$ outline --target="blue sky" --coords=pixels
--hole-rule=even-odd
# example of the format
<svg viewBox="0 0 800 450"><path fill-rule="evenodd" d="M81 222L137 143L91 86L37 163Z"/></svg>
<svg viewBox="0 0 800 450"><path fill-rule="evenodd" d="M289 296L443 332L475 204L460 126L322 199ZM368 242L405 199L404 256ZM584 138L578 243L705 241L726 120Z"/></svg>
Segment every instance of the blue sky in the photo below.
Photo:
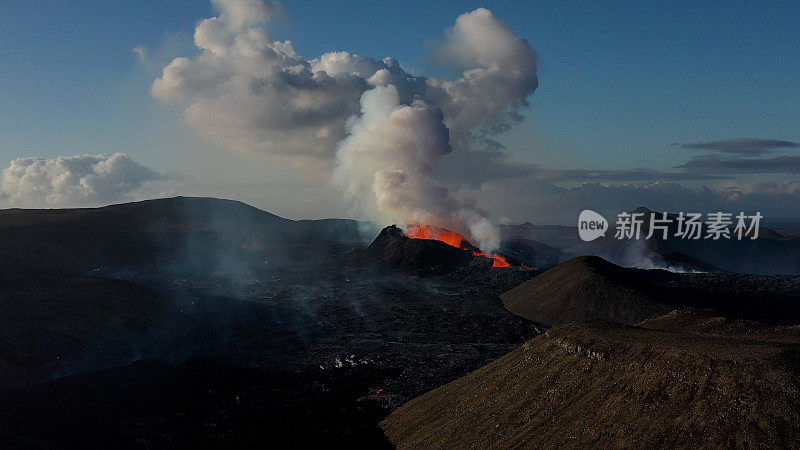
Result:
<svg viewBox="0 0 800 450"><path fill-rule="evenodd" d="M527 120L501 139L515 160L564 169L620 169L646 167L669 172L697 153L670 144L750 137L800 142L800 3L796 2L516 2L493 3L466 1L357 2L353 1L297 2L283 1L284 15L271 26L272 38L292 41L298 53L310 59L328 51L341 50L379 58L393 55L412 73L448 75L429 60L427 49L460 14L484 6L506 21L518 36L528 40L540 55L539 87L531 97ZM74 154L126 152L147 165L179 172L193 163L190 148L203 147L182 124L180 109L160 104L149 95L150 85L163 65L175 56L192 56L191 36L197 21L215 14L207 1L32 1L7 3L0 18L0 161L27 156L51 157ZM132 48L146 45L155 61L151 67L139 63Z"/></svg>

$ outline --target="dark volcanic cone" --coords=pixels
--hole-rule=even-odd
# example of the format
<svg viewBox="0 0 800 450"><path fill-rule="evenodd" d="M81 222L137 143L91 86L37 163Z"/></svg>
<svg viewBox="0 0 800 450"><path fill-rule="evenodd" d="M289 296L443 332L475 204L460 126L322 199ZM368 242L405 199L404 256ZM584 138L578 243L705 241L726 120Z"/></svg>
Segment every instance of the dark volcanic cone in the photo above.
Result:
<svg viewBox="0 0 800 450"><path fill-rule="evenodd" d="M658 287L640 275L638 271L621 267L595 256L582 256L563 263L501 295L505 307L511 312L533 321L549 325L585 320L605 320L628 324L632 324L667 313L674 308L663 299Z"/></svg>
<svg viewBox="0 0 800 450"><path fill-rule="evenodd" d="M483 262L487 267L491 267L491 260L481 257L477 257L470 251L451 246L439 241L424 239L410 239L396 226L392 225L383 229L376 239L371 243L366 252L368 261L389 268L396 268L408 273L423 275L430 275L447 273L462 267L468 266L474 262L478 264Z"/></svg>
<svg viewBox="0 0 800 450"><path fill-rule="evenodd" d="M800 392L798 356L800 352L798 344L750 339L726 338L594 322L560 325L533 339L511 353L466 376L404 404L380 424L397 448L562 448L666 448L795 447L800 437Z"/></svg>
<svg viewBox="0 0 800 450"><path fill-rule="evenodd" d="M556 325L570 322L594 320L610 321L632 325L648 319L656 318L674 309L686 307L715 310L718 315L776 325L800 325L800 277L713 273L675 273L662 270L647 270L621 267L596 256L582 256L563 263L500 295L505 307L511 312L528 319L547 325Z"/></svg>

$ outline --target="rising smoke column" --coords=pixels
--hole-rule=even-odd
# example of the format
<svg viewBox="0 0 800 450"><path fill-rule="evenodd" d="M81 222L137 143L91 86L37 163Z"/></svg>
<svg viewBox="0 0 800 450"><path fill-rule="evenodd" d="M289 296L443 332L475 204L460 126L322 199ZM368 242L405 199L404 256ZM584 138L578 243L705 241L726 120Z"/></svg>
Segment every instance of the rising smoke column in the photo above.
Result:
<svg viewBox="0 0 800 450"><path fill-rule="evenodd" d="M401 105L396 87L390 84L385 87L377 87L364 93L361 99L361 114L349 122L347 138L338 145L332 181L358 204L362 212L385 222L404 224L420 223L446 228L467 234L484 250L491 251L499 245L499 235L484 215L468 202L454 198L448 190L434 181L440 158L451 152L449 134L441 109L429 106L419 99L411 105Z"/></svg>
<svg viewBox="0 0 800 450"><path fill-rule="evenodd" d="M266 28L273 8L259 0L212 0L220 15L200 22L195 31L195 45L202 51L195 59L177 58L164 68L162 76L153 83L152 93L156 98L186 103L186 121L228 148L243 151L332 161L332 182L352 199L357 212L379 222L404 224L414 222L449 228L468 237L487 252L499 245L499 233L473 200L455 195L436 180L441 157L454 157L497 144L491 139L521 119L520 112L537 86L537 55L527 42L516 37L507 25L483 8L459 16L434 54L435 60L463 72L456 80L431 79L407 74L393 57L380 60L343 52L331 52L309 61L297 55L290 41L272 41ZM493 171L491 165L480 170Z"/></svg>
<svg viewBox="0 0 800 450"><path fill-rule="evenodd" d="M466 69L462 77L455 80L426 80L427 88L424 96L419 96L410 104L402 104L395 86L376 87L361 96L361 115L348 123L348 137L338 145L333 181L352 197L362 200L374 197L377 215L385 221L400 223L421 223L448 228L467 235L486 251L493 251L500 243L499 233L484 214L469 201L459 200L435 181L439 160L452 151L469 151L476 140L504 131L515 121L519 120L519 109L527 106L526 99L538 85L536 74L536 54L526 42L514 36L508 27L484 8L458 17L454 27L447 34L447 40L437 51L438 59Z"/></svg>
<svg viewBox="0 0 800 450"><path fill-rule="evenodd" d="M336 162L333 177L334 183L355 200L362 200L371 197L375 200L362 205L363 209L375 215L382 215L384 220L397 223L419 222L428 224L449 218L458 205L447 190L434 182L435 173L440 158L451 151L448 128L444 124L441 110L418 101L411 105L401 104L397 88L393 84L383 87L377 87L364 93L361 99L361 114L352 118L347 127L348 137L339 144L336 154Z"/></svg>

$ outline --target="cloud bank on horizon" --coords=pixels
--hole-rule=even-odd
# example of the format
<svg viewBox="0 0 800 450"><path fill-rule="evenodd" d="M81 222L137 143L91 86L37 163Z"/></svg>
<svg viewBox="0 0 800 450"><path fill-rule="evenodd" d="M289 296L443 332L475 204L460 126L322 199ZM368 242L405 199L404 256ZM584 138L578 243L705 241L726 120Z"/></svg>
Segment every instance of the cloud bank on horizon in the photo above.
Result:
<svg viewBox="0 0 800 450"><path fill-rule="evenodd" d="M91 206L136 198L133 194L147 182L167 179L165 175L160 174L134 161L127 154L117 153L112 155L107 154L64 156L51 159L35 158L19 158L12 161L8 168L4 169L0 175L0 199L13 206L31 207L50 206Z"/></svg>

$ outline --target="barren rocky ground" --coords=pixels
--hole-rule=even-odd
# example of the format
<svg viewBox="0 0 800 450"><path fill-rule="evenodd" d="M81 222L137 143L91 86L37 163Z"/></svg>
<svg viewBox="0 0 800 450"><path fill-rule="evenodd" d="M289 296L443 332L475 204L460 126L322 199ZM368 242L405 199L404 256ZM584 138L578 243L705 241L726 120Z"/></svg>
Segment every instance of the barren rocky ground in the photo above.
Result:
<svg viewBox="0 0 800 450"><path fill-rule="evenodd" d="M798 340L797 277L675 272L621 268L596 257L579 258L542 273L530 264L558 259L559 252L522 234L530 225L506 231L524 235L503 245L510 259L525 267L493 268L490 260L436 241L410 240L388 227L374 243L359 232L369 225L348 221L289 221L233 201L178 198L93 209L0 211L0 242L13 250L0 255L0 325L0 445L25 446L160 448L186 443L196 447L233 447L356 445L372 447L399 446L510 445L533 442L571 446L624 442L653 445L781 445L796 437L794 353ZM600 319L640 325L636 327L605 323L569 325L575 321ZM396 409L384 423L386 437L377 424ZM561 229L543 228L547 238Z"/></svg>
<svg viewBox="0 0 800 450"><path fill-rule="evenodd" d="M381 425L397 448L451 448L624 447L669 448L682 447L711 448L794 447L800 434L798 401L800 397L799 344L737 337L719 337L598 322L560 325L531 340L508 355L460 379L432 391L399 407Z"/></svg>

